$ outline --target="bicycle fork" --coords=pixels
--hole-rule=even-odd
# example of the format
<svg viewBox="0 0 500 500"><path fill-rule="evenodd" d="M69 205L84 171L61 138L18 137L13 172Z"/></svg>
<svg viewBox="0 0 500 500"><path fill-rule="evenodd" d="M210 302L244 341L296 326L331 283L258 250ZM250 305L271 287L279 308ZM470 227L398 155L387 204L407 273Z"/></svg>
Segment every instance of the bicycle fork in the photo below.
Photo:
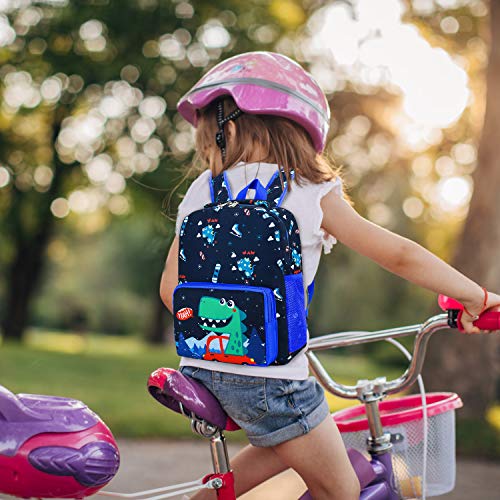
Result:
<svg viewBox="0 0 500 500"><path fill-rule="evenodd" d="M358 398L365 406L365 411L368 422L370 435L367 440L367 448L371 458L369 463L363 455L357 452L363 459L364 463L351 458L351 462L360 480L361 491L360 500L396 500L400 498L396 485L392 463L391 451L392 446L390 433L384 433L379 410L379 401L386 396L384 392L385 376L373 381L363 380L358 381L357 388ZM369 476L366 464L371 467L371 477Z"/></svg>

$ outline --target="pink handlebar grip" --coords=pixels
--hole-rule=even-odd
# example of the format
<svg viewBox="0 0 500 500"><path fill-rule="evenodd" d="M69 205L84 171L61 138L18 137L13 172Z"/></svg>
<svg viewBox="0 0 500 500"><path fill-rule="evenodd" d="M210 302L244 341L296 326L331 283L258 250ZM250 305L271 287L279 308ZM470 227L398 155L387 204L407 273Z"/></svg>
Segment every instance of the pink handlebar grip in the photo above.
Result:
<svg viewBox="0 0 500 500"><path fill-rule="evenodd" d="M480 316L478 320L476 320L473 324L481 330L500 330L500 311L486 311Z"/></svg>
<svg viewBox="0 0 500 500"><path fill-rule="evenodd" d="M438 297L438 303L440 307L443 311L447 311L451 309L456 310L463 310L463 306L461 303L454 299L445 295L440 294Z"/></svg>
<svg viewBox="0 0 500 500"><path fill-rule="evenodd" d="M478 320L477 320L472 324L481 330L500 330L500 311L497 306L492 310L488 310L481 314ZM440 294L438 298L438 303L442 310L446 311L451 310L456 310L460 311L457 318L457 327L460 331L464 331L461 321L461 317L463 313L463 305L455 299Z"/></svg>

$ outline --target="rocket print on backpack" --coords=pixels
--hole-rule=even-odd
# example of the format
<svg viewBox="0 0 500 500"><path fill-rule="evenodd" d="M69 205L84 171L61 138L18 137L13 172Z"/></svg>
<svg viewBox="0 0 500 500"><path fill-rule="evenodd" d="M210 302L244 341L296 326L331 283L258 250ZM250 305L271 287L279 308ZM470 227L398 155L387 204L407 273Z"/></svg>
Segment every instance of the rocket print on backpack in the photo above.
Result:
<svg viewBox="0 0 500 500"><path fill-rule="evenodd" d="M225 172L210 180L212 202L185 217L180 227L179 260L179 284L174 291L174 327L177 351L180 356L229 363L263 366L288 363L307 343L307 329L299 228L292 213L280 206L287 192L286 178L282 169L276 172L265 187L256 178L233 199ZM249 189L255 189L255 199L245 199Z"/></svg>

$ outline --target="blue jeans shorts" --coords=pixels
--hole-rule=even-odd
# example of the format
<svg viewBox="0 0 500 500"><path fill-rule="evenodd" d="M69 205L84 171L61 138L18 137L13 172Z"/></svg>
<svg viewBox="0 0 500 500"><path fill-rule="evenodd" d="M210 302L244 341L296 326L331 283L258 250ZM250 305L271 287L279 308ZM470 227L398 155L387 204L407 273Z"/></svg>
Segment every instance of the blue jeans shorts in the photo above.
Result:
<svg viewBox="0 0 500 500"><path fill-rule="evenodd" d="M212 392L228 415L244 430L251 444L260 447L274 446L305 434L321 423L330 413L322 388L313 376L303 380L292 380L246 376L214 371L184 365L180 370L184 374L200 382Z"/></svg>

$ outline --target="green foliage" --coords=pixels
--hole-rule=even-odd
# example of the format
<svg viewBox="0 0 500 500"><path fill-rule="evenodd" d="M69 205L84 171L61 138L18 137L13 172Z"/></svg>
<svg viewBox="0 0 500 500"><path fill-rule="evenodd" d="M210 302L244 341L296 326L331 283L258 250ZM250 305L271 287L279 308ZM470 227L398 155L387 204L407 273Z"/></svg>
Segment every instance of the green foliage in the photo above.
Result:
<svg viewBox="0 0 500 500"><path fill-rule="evenodd" d="M466 456L485 458L496 460L500 457L500 428L482 420L476 419L469 419L467 420L458 420L456 429L457 441L457 453L461 455Z"/></svg>
<svg viewBox="0 0 500 500"><path fill-rule="evenodd" d="M138 214L114 221L104 233L85 235L67 226L49 249L50 259L45 282L33 305L33 320L37 325L52 328L71 329L77 327L94 331L105 331L112 334L141 334L152 313L153 300L158 293L160 276L171 235L171 227L158 212L157 216L169 229L158 230L151 222L152 214Z"/></svg>
<svg viewBox="0 0 500 500"><path fill-rule="evenodd" d="M178 367L179 358L172 348L150 348L137 340L107 336L88 335L83 337L76 335L42 331L32 331L28 337L28 345L23 346L6 344L0 345L0 379L5 387L15 393L50 394L78 399L83 401L104 419L116 436L139 437L187 437L192 436L188 420L161 406L150 397L146 388L146 382L150 373L160 366ZM345 360L322 354L321 358L328 370L343 383L353 383L359 377L375 377L382 374L395 377L398 373L373 364L369 361L355 356ZM336 398L332 402L332 409L341 408L343 401Z"/></svg>
<svg viewBox="0 0 500 500"><path fill-rule="evenodd" d="M42 276L45 248L52 235L63 224L54 224L54 215L83 228L85 232L102 233L113 216L141 212L151 221L158 215L163 201L173 201L164 211L174 215L180 194L186 189L186 165L192 158L192 140L188 124L181 122L174 105L200 76L205 67L236 53L268 47L283 30L278 21L269 19L267 27L272 36L264 39L255 32L260 20L266 18L268 6L260 1L198 2L194 5L163 0L93 1L76 0L69 2L28 2L2 7L8 23L16 27L11 43L0 50L0 94L5 105L0 111L0 166L3 178L0 188L0 229L3 235L0 262L3 277L9 276L9 270L22 265L31 270L24 275L12 272L9 281L0 284L1 317L21 311L12 324L25 322L30 312L29 303ZM129 273L122 283L133 288L132 294L151 297L156 284L170 233L152 222L145 224L151 231L135 226L136 236L130 235L126 247L136 249L140 239L147 251L134 255L134 264L147 266L137 274ZM59 272L64 273L67 266L53 267L45 276L53 278L47 286L52 291L35 310L35 319L43 323L64 326L63 312L55 312L56 304L61 304L66 295L58 281ZM98 281L120 281L115 270L97 264L92 255L94 266L88 271L99 275ZM106 315L119 317L126 307L123 295ZM113 321L104 327L116 331L131 328ZM90 284L86 277L76 278L73 290ZM84 227L95 217L103 219L91 232ZM120 252L115 267L129 258ZM118 229L115 252L122 248ZM16 288L24 290L22 297L13 295ZM81 302L81 297L71 297L71 302ZM72 268L81 271L81 264Z"/></svg>
<svg viewBox="0 0 500 500"><path fill-rule="evenodd" d="M390 328L424 322L433 311L437 311L437 297L432 293L419 289L400 278L386 271L367 259L339 245L331 254L322 258L316 280L316 286L319 292L313 299L309 319L313 335L321 335L329 332L360 329L371 330Z"/></svg>
<svg viewBox="0 0 500 500"><path fill-rule="evenodd" d="M71 354L10 345L5 345L0 351L0 375L3 385L13 392L24 392L38 394L50 394L78 399L83 401L103 418L116 436L142 437L149 436L163 437L180 436L186 437L191 435L188 420L162 407L149 396L146 387L147 378L152 371L161 366L176 366L178 361L174 353L166 350L135 348L125 353L113 354L102 352Z"/></svg>
<svg viewBox="0 0 500 500"><path fill-rule="evenodd" d="M24 346L7 344L0 345L0 379L5 387L15 393L50 394L82 400L101 417L117 437L164 438L188 438L192 436L188 420L158 404L147 392L146 381L151 372L161 366L178 367L178 357L172 348L150 348L138 339L91 335L82 336L44 331L31 331ZM329 373L338 381L345 384L352 384L361 378L373 378L384 375L391 379L400 375L403 370L373 360L372 356L359 356L350 349L349 356L340 356L336 353L320 353L320 358ZM500 456L500 433L498 429L482 421L458 421L457 426L457 449L459 454L479 456L496 459ZM332 412L355 402L327 396ZM230 436L231 440L244 440L243 434L239 432Z"/></svg>
<svg viewBox="0 0 500 500"><path fill-rule="evenodd" d="M480 125L486 45L479 36L484 27L484 14L476 8L445 9L435 4L424 14L411 3L405 16L433 46L443 47L467 69L473 93L470 106L447 129L432 131L412 149L412 130L408 134L400 96L384 85L379 88L344 78L345 69L326 53L319 57L309 54L306 43L314 34L314 24L301 28L324 3L293 0L248 0L178 2L167 0L74 0L64 3L24 2L6 12L8 21L17 28L14 42L0 49L0 167L9 171L9 182L0 189L0 317L7 315L6 297L15 289L6 277L17 257L21 267L35 261L35 272L23 279L34 284L44 263L49 262L32 308L21 315L35 324L54 328L85 329L137 335L150 322L162 267L174 226L160 212L175 215L176 207L189 182L185 177L193 154L191 129L176 113L175 104L207 68L232 55L249 50L272 49L289 54L317 71L325 85L339 84L330 97L333 118L327 153L344 166L344 176L357 210L371 220L418 241L444 257L450 256L467 207L454 213L441 210L434 188L451 175L467 178L475 168L476 142ZM435 296L406 283L340 246L322 262L310 317L312 335L341 330L385 328L420 322L435 310ZM384 344L352 348L353 353L365 353L385 364L401 366L401 354ZM151 118L141 107L149 97L167 108ZM214 26L225 42L209 44L203 34ZM457 34L442 29L454 16L460 20ZM423 209L412 214L403 208L409 199ZM45 234L47 241L34 255L28 251ZM137 123L147 124L148 132L138 132ZM468 146L468 153L460 155L456 146ZM91 174L94 159L104 163ZM55 210L52 203L58 198L63 207ZM54 224L53 212L62 217ZM362 43L370 44L372 33Z"/></svg>

